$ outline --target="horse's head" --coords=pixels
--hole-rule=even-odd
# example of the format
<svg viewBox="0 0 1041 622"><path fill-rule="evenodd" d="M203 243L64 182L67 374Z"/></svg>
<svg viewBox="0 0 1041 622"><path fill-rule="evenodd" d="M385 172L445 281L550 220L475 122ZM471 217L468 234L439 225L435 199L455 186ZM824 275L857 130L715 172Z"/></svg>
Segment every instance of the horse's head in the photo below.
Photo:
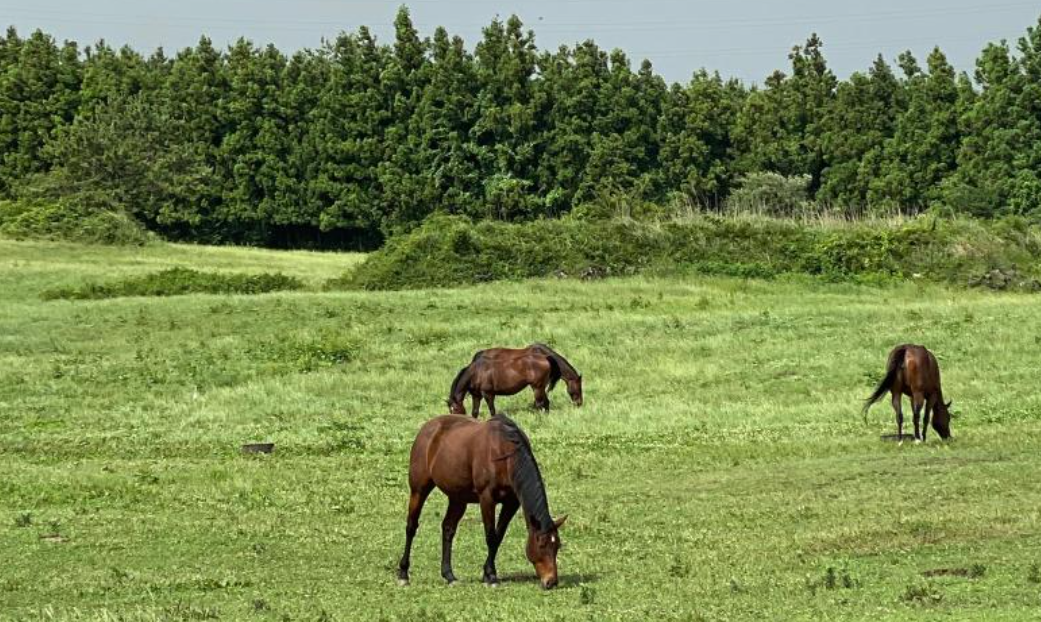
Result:
<svg viewBox="0 0 1041 622"><path fill-rule="evenodd" d="M579 375L574 378L566 380L568 393L574 405L579 407L583 405L582 377Z"/></svg>
<svg viewBox="0 0 1041 622"><path fill-rule="evenodd" d="M449 410L450 414L461 415L467 415L466 410L462 400L457 400L453 398L448 400L447 403Z"/></svg>
<svg viewBox="0 0 1041 622"><path fill-rule="evenodd" d="M945 403L941 400L936 404L932 418L932 425L934 429L941 438L946 439L950 438L950 422L951 416L949 410L952 403L951 400Z"/></svg>
<svg viewBox="0 0 1041 622"><path fill-rule="evenodd" d="M533 564L543 589L550 589L556 586L558 582L557 565L556 558L561 545L558 531L566 520L567 515L554 521L552 526L547 531L541 531L537 529L529 529L529 534L526 551L529 561Z"/></svg>

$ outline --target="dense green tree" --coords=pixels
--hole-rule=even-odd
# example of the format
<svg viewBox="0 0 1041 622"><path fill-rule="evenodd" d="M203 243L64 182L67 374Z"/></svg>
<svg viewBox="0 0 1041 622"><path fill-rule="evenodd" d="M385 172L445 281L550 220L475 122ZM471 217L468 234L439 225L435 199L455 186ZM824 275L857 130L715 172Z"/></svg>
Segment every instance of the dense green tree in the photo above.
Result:
<svg viewBox="0 0 1041 622"><path fill-rule="evenodd" d="M938 205L981 216L1020 214L1041 218L1041 20L1012 48L1003 43L987 46L978 59L974 78L957 74L937 48L922 67L909 51L896 58L897 74L882 58L840 82L829 69L817 35L791 50L787 72L777 71L753 88L702 70L684 84L667 85L647 60L637 64L619 49L608 53L591 40L541 53L518 17L491 21L472 50L441 27L424 39L403 6L395 17L393 39L382 44L364 27L287 58L278 49L241 40L221 51L206 38L168 58L160 48L148 56L100 41L82 50L37 31L24 39L11 27L0 38L0 197L69 195L127 211L166 235L184 239L282 245L329 244L360 247L412 228L436 211L512 221L560 216L579 208L583 216L660 211L648 205L677 199L715 209L739 188L742 198L771 196L755 183L798 189L797 208L809 200L853 211L892 210L917 211Z"/></svg>
<svg viewBox="0 0 1041 622"><path fill-rule="evenodd" d="M712 74L700 69L686 86L673 85L664 102L659 124L660 148L660 161L663 189L679 191L698 206L718 208L733 181L733 141L732 132L736 117L746 95L744 88L736 81L724 81L718 73Z"/></svg>
<svg viewBox="0 0 1041 622"><path fill-rule="evenodd" d="M786 176L807 175L811 176L810 193L816 192L820 185L825 165L824 150L822 142L826 117L834 97L837 81L828 67L822 51L822 41L813 34L803 46L795 46L789 56L792 72L790 76L777 72L767 79L765 87L751 93L736 121L735 140L739 153L738 169L743 173L765 171L775 172Z"/></svg>
<svg viewBox="0 0 1041 622"><path fill-rule="evenodd" d="M823 202L857 210L866 209L869 184L879 175L878 166L886 141L894 135L897 121L905 106L903 88L885 60L879 55L867 74L855 73L847 80L838 85L834 103L830 107L823 121L820 143L826 167L818 197Z"/></svg>
<svg viewBox="0 0 1041 622"><path fill-rule="evenodd" d="M49 36L38 30L22 41L14 30L10 28L2 46L6 67L0 77L0 196L9 194L18 183L30 176L48 170L52 162L43 149L61 128L72 122L79 106L82 66L76 44L68 42L60 46Z"/></svg>
<svg viewBox="0 0 1041 622"><path fill-rule="evenodd" d="M938 47L927 58L928 73L920 73L909 55L902 56L902 64L905 68L908 109L900 116L893 136L886 141L878 176L870 185L867 199L874 207L917 211L926 208L931 202L940 199L940 184L954 172L960 137L958 114L959 104L959 91L954 70Z"/></svg>
<svg viewBox="0 0 1041 622"><path fill-rule="evenodd" d="M246 40L241 39L228 50L225 63L228 96L219 102L219 122L222 132L221 141L216 150L217 175L223 181L219 217L242 238L258 242L267 241L267 230L279 209L278 185L282 164L287 157L286 122L279 95L283 87L282 81L287 59L271 45L260 51Z"/></svg>

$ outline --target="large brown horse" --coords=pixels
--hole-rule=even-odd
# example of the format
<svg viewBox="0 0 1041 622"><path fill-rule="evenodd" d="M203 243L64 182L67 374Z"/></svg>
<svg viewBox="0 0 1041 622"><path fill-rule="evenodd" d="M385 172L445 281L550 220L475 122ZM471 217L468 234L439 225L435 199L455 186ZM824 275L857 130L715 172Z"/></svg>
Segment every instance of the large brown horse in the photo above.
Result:
<svg viewBox="0 0 1041 622"><path fill-rule="evenodd" d="M468 504L480 503L488 554L483 570L483 581L491 586L498 583L495 561L497 552L510 522L518 508L522 508L528 529L527 556L534 567L543 588L550 589L558 583L556 555L560 547L558 531L567 516L555 520L551 517L543 481L528 439L521 429L511 420L501 415L484 422L454 415L445 415L427 422L420 430L412 446L409 471L410 494L404 553L399 565L399 583L406 586L409 579L410 553L422 509L430 492L436 487L447 495L449 502L442 524L442 576L450 584L456 581L451 562L452 544L457 526ZM503 505L496 525L495 509L497 504Z"/></svg>
<svg viewBox="0 0 1041 622"><path fill-rule="evenodd" d="M487 402L492 417L496 415L494 399L498 395L514 395L529 385L534 392L536 408L548 411L550 406L548 394L562 377L565 381L570 398L577 407L583 404L582 376L565 358L544 344L534 344L522 349L494 348L477 352L469 365L458 372L451 386L448 402L451 414L467 414L463 401L468 392L472 398L472 417L478 418L482 398Z"/></svg>
<svg viewBox="0 0 1041 622"><path fill-rule="evenodd" d="M865 416L871 405L880 400L886 391L890 391L898 429L898 436L902 436L903 423L902 402L903 395L911 396L915 439L925 441L931 414L933 427L942 439L950 438L950 402L944 403L940 380L940 370L935 356L923 346L904 344L896 347L889 353L886 374L874 392L866 401L863 411ZM920 431L919 420L924 407L924 424Z"/></svg>

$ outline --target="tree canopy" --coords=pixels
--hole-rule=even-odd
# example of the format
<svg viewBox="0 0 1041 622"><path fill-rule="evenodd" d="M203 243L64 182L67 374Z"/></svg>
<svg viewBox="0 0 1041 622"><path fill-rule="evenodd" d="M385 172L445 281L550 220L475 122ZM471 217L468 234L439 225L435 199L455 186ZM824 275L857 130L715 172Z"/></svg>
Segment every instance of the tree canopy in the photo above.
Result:
<svg viewBox="0 0 1041 622"><path fill-rule="evenodd" d="M277 49L241 39L222 51L206 38L168 58L161 48L147 56L127 47L116 49L101 41L84 49L37 31L23 38L13 27L0 36L0 198L76 195L124 210L154 230L174 239L271 245L372 246L388 235L412 229L434 212L508 221L555 217L614 199L719 208L742 181L769 173L806 181L807 196L822 206L862 213L896 210L915 212L937 206L982 217L1013 214L1041 217L1041 19L1014 45L997 42L983 49L972 75L958 74L938 48L921 63L908 51L896 59L896 70L880 55L866 70L839 80L827 65L824 43L815 34L790 51L788 67L751 86L698 68L685 83L667 84L647 61L635 62L620 50L603 50L592 40L544 51L517 17L490 22L472 49L441 27L423 37L404 6L395 19L393 41L380 42L364 27L288 57Z"/></svg>

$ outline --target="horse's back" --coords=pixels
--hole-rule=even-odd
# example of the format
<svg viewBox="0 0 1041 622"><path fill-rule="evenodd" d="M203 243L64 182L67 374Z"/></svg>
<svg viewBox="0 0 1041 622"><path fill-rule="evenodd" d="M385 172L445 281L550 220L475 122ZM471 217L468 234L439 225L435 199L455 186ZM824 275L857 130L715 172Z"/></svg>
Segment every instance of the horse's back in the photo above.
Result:
<svg viewBox="0 0 1041 622"><path fill-rule="evenodd" d="M905 346L904 363L905 374L904 383L910 392L931 393L939 390L940 380L939 367L935 356L924 346L909 344Z"/></svg>
<svg viewBox="0 0 1041 622"><path fill-rule="evenodd" d="M430 420L420 429L412 448L410 464L410 484L414 487L420 487L429 481L447 493L464 492L472 488L472 465L475 455L482 453L487 432L487 423L478 421L470 417L457 415L443 415Z"/></svg>

